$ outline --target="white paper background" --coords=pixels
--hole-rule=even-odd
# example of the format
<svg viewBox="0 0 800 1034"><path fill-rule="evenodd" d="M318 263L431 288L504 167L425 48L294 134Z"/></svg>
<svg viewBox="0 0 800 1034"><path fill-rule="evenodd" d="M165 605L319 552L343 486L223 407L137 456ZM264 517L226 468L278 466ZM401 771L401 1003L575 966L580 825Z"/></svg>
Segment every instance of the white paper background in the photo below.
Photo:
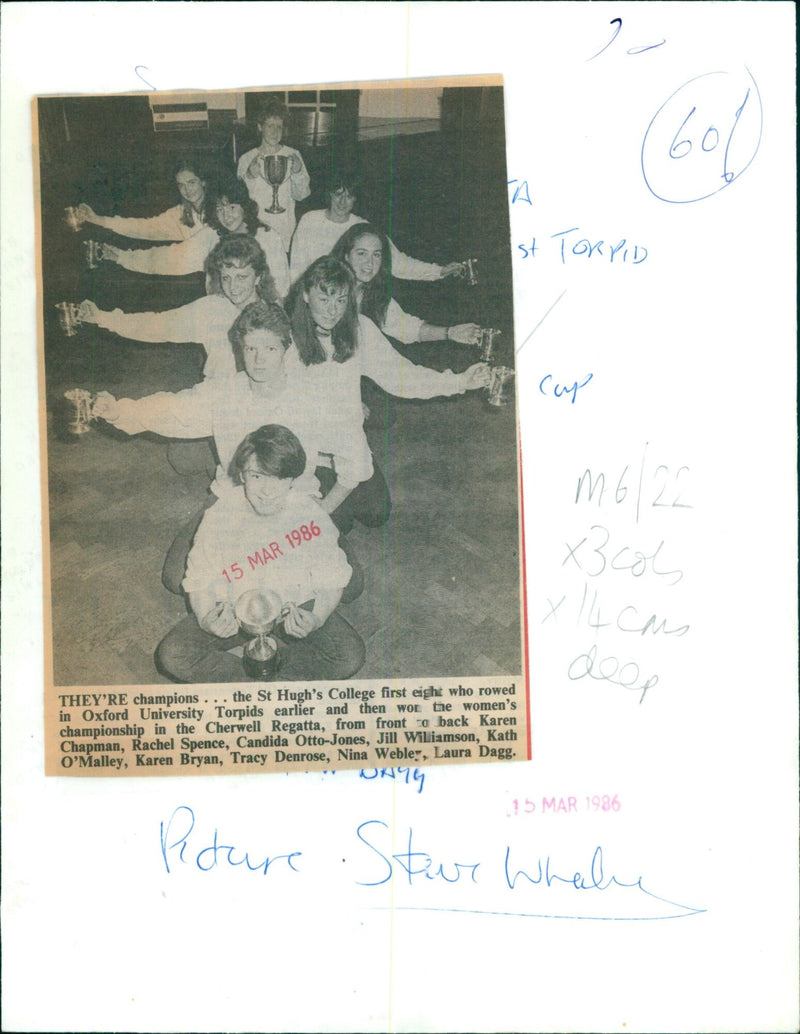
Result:
<svg viewBox="0 0 800 1034"><path fill-rule="evenodd" d="M796 637L794 8L788 4L323 4L69 4L5 4L2 9L3 485L4 1030L299 1030L732 1031L797 1029ZM537 238L538 254L514 259L517 346L554 306L518 355L525 487L534 762L432 771L422 792L353 774L127 781L43 779L41 585L30 99L34 94L138 91L136 69L160 91L502 72L505 82L509 176L528 182L532 203L512 204L512 244ZM704 913L669 921L607 922L392 910L391 904L493 910L492 891L357 886L382 864L353 835L359 823L373 819L389 823L398 851L413 825L417 846L442 861L496 858L508 842L583 869L600 843L611 871ZM739 74L745 65L757 81L764 113L761 146L749 170L717 196L689 205L665 205L645 189L639 162L644 131L663 102L686 81L708 72ZM580 576L564 563L566 548L588 533L594 511L574 505L577 477L588 467L636 479L643 453L652 466L690 467L685 483L692 510L649 510L636 525L624 503L595 513L614 541L650 552L661 540L686 577L675 588ZM670 642L618 636L610 645L661 676L645 700L605 681L567 679L569 661L610 634L577 627L574 607L584 583L618 607L634 602L692 630ZM207 833L216 826L256 853L302 850L303 877L164 869L157 830L178 805L190 805ZM574 226L590 239L639 243L649 254L640 265L553 259L551 235ZM619 794L619 813L506 817L513 799ZM594 375L573 404L537 390L546 373L564 385ZM547 613L565 595L557 621Z"/></svg>

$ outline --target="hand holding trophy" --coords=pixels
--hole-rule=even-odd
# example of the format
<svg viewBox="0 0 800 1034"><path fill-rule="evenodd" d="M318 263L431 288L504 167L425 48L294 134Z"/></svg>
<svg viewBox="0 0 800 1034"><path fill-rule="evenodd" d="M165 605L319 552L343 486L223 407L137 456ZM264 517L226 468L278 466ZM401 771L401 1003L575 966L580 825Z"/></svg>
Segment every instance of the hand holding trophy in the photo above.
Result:
<svg viewBox="0 0 800 1034"><path fill-rule="evenodd" d="M91 212L87 205L81 205L77 206L69 206L64 209L64 221L69 228L74 232L78 232L82 228L83 224L87 219L87 214L84 208Z"/></svg>
<svg viewBox="0 0 800 1034"><path fill-rule="evenodd" d="M80 435L89 431L92 417L92 395L87 389L75 388L65 392L64 397L70 404L70 418L67 424L67 429L71 434Z"/></svg>
<svg viewBox="0 0 800 1034"><path fill-rule="evenodd" d="M282 616L282 606L280 597L276 593L266 590L249 590L242 594L236 602L234 610L241 632L255 637L246 644L243 651L243 664L245 672L252 678L261 679L271 678L277 672L278 662L278 649L276 640L268 635Z"/></svg>
<svg viewBox="0 0 800 1034"><path fill-rule="evenodd" d="M477 266L478 258L471 258L459 263L460 271L454 274L461 278L465 278L469 286L473 287L478 284Z"/></svg>
<svg viewBox="0 0 800 1034"><path fill-rule="evenodd" d="M489 378L487 403L494 408L503 408L509 403L508 395L514 375L513 369L497 364L496 340L501 334L500 329L490 328L479 328L476 344L481 348L481 360L488 365Z"/></svg>
<svg viewBox="0 0 800 1034"><path fill-rule="evenodd" d="M74 337L77 333L78 327L83 320L80 314L80 307L78 303L65 301L54 304L58 314L60 328L66 337Z"/></svg>
<svg viewBox="0 0 800 1034"><path fill-rule="evenodd" d="M64 392L64 397L70 404L70 417L67 424L67 428L70 433L76 435L82 435L90 430L90 424L93 419L102 419L113 422L119 414L119 406L115 397L108 392L102 391L95 394L83 388L74 388Z"/></svg>
<svg viewBox="0 0 800 1034"><path fill-rule="evenodd" d="M278 214L287 211L278 204L278 188L286 178L289 160L287 156L277 154L264 156L264 176L273 189L273 201L271 207L265 210L272 214Z"/></svg>
<svg viewBox="0 0 800 1034"><path fill-rule="evenodd" d="M490 406L497 408L505 407L508 403L508 394L514 375L514 371L510 368L503 366L493 366L491 369L491 379L487 401Z"/></svg>

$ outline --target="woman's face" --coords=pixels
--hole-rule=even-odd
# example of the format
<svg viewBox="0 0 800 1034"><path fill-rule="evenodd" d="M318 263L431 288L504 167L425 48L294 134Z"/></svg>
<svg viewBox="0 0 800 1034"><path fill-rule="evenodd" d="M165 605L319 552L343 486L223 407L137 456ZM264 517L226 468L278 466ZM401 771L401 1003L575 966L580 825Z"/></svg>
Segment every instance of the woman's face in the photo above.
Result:
<svg viewBox="0 0 800 1034"><path fill-rule="evenodd" d="M368 284L380 271L382 259L382 245L380 239L375 234L367 234L357 239L347 256L347 260L354 272L359 283Z"/></svg>
<svg viewBox="0 0 800 1034"><path fill-rule="evenodd" d="M346 312L349 298L349 289L332 286L328 287L314 284L308 291L304 291L303 296L309 307L312 318L317 328L328 333L334 329Z"/></svg>
<svg viewBox="0 0 800 1034"><path fill-rule="evenodd" d="M205 191L205 183L193 172L189 170L182 170L176 174L176 183L180 194L183 199L193 205L198 205L203 202Z"/></svg>
<svg viewBox="0 0 800 1034"><path fill-rule="evenodd" d="M281 377L284 367L285 348L279 336L269 329L260 328L251 330L244 335L241 347L244 366L249 378L258 383L274 382Z"/></svg>
<svg viewBox="0 0 800 1034"><path fill-rule="evenodd" d="M237 233L243 230L245 222L245 213L243 205L230 201L224 197L217 202L216 209L216 215L219 222L224 229L232 233Z"/></svg>
<svg viewBox="0 0 800 1034"><path fill-rule="evenodd" d="M272 146L276 146L280 143L283 133L283 119L278 116L269 116L261 123L262 139L263 143Z"/></svg>
<svg viewBox="0 0 800 1034"><path fill-rule="evenodd" d="M291 478L282 479L264 472L259 467L255 456L249 458L245 467L241 473L246 497L254 511L261 516L272 516L280 513L285 507L287 499L293 483Z"/></svg>
<svg viewBox="0 0 800 1034"><path fill-rule="evenodd" d="M239 266L233 264L224 266L220 271L221 288L226 297L235 305L240 308L256 298L256 287L260 279L251 265Z"/></svg>
<svg viewBox="0 0 800 1034"><path fill-rule="evenodd" d="M343 221L352 213L356 200L356 196L348 191L346 187L342 187L330 194L330 210L335 219Z"/></svg>

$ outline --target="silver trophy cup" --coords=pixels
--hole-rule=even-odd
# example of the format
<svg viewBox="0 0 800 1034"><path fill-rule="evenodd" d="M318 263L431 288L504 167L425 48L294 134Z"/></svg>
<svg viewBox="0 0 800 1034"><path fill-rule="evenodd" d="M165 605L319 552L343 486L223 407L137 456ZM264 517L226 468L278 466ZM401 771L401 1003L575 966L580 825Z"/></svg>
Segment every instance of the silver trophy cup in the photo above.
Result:
<svg viewBox="0 0 800 1034"><path fill-rule="evenodd" d="M466 279L468 285L472 287L478 285L477 263L478 261L475 257L464 261L461 265L461 271L460 276Z"/></svg>
<svg viewBox="0 0 800 1034"><path fill-rule="evenodd" d="M255 637L245 644L242 657L244 670L250 678L266 680L274 676L277 670L279 662L277 641L269 635L280 618L282 610L281 600L276 593L269 591L249 590L241 595L235 604L234 611L242 632Z"/></svg>
<svg viewBox="0 0 800 1034"><path fill-rule="evenodd" d="M97 269L103 258L103 246L101 242L88 239L83 242L87 267L90 270Z"/></svg>
<svg viewBox="0 0 800 1034"><path fill-rule="evenodd" d="M64 211L64 220L67 226L72 230L76 232L80 230L84 221L78 209L72 206L67 206Z"/></svg>
<svg viewBox="0 0 800 1034"><path fill-rule="evenodd" d="M507 405L509 400L508 395L514 375L514 371L508 367L502 366L496 366L491 369L491 379L488 391L488 396L487 401L490 406L497 408L503 407Z"/></svg>
<svg viewBox="0 0 800 1034"><path fill-rule="evenodd" d="M59 323L62 331L65 335L71 337L76 335L78 327L82 322L79 316L79 307L78 303L70 302L60 302L55 305L58 312Z"/></svg>
<svg viewBox="0 0 800 1034"><path fill-rule="evenodd" d="M67 427L70 433L77 435L83 434L89 431L92 417L92 408L93 396L87 389L75 388L64 393L64 398L71 404L70 417Z"/></svg>
<svg viewBox="0 0 800 1034"><path fill-rule="evenodd" d="M480 356L481 361L489 363L493 362L495 358L495 339L501 334L500 330L492 328L481 328L479 332L478 342L477 343L481 350Z"/></svg>
<svg viewBox="0 0 800 1034"><path fill-rule="evenodd" d="M286 178L289 158L284 155L266 155L264 159L264 168L266 181L273 187L273 199L272 206L265 210L269 213L274 214L284 213L285 209L278 204L278 188Z"/></svg>

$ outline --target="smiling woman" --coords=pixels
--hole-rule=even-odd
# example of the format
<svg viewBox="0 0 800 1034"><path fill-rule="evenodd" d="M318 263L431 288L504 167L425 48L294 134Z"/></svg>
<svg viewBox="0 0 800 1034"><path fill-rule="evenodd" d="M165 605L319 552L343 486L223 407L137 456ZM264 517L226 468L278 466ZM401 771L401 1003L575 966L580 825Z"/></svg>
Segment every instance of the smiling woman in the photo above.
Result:
<svg viewBox="0 0 800 1034"><path fill-rule="evenodd" d="M203 371L206 378L232 375L236 367L227 332L245 305L258 300L277 301L278 296L267 266L265 254L255 240L247 236L233 235L216 246L207 259L207 295L177 309L160 312L125 313L118 309L108 312L99 309L94 302L85 299L79 307L80 320L100 326L130 340L153 343L201 343L207 356Z"/></svg>
<svg viewBox="0 0 800 1034"><path fill-rule="evenodd" d="M202 271L209 256L219 242L232 235L252 236L265 253L269 272L273 279L277 293L282 299L289 291L289 267L282 241L278 233L258 223L256 203L250 198L245 185L232 176L227 176L220 184L219 195L209 213L208 224L187 240L165 247L154 247L143 249L123 249L107 244L100 245L100 257L113 262L129 270L152 275L181 276Z"/></svg>
<svg viewBox="0 0 800 1034"><path fill-rule="evenodd" d="M295 491L314 497L320 494L315 472L318 444L318 414L305 389L304 367L285 360L292 339L287 317L278 305L256 301L245 307L230 329L228 347L241 370L232 376L207 379L192 388L175 393L161 392L138 399L117 399L107 392L98 393L92 414L129 435L154 432L170 439L212 439L220 463L204 503L178 532L170 548L162 572L162 583L172 592L179 593L185 571L186 559L197 528L206 510L233 488L229 471L238 445L250 432L270 422L279 422L297 437L308 460L303 469L295 472Z"/></svg>
<svg viewBox="0 0 800 1034"><path fill-rule="evenodd" d="M357 283L349 265L333 257L319 258L293 286L288 305L297 354L307 369L307 391L324 417L320 432L322 458L317 474L326 493L321 503L344 535L351 530L355 519L369 527L384 525L392 508L384 476L375 463L364 432L360 379L367 376L386 391L399 397L427 399L460 394L489 385L488 366L476 363L459 374L448 370L441 372L412 363L396 352L371 319L357 313ZM363 262L375 262L368 254Z"/></svg>
<svg viewBox="0 0 800 1034"><path fill-rule="evenodd" d="M448 340L463 344L472 345L478 344L480 329L474 322L442 327L405 313L391 295L391 281L393 273L391 243L384 233L367 223L361 223L350 228L339 239L331 252L332 256L347 263L354 272L357 283L356 289L359 311L368 317L388 335L407 344L430 341Z"/></svg>
<svg viewBox="0 0 800 1034"><path fill-rule="evenodd" d="M295 226L295 202L304 200L310 193L310 179L301 155L298 151L281 143L288 115L285 105L272 97L263 107L257 118L257 125L262 137L260 145L241 156L237 169L238 175L245 183L252 199L257 203L259 220L279 234L287 254ZM282 178L276 182L268 178L268 166L266 159L271 157L281 158L285 166Z"/></svg>
<svg viewBox="0 0 800 1034"><path fill-rule="evenodd" d="M299 438L310 460L316 461L317 443L317 414L306 399L304 370L299 364L285 361L291 335L287 317L279 305L255 301L245 307L226 335L231 356L239 371L228 377L208 378L192 388L175 393L161 392L138 399L117 399L105 392L98 393L92 413L129 435L151 431L169 438L199 438L212 437L220 462L211 490L219 497L230 488L229 467L237 447L246 434L270 421L279 421ZM312 494L318 491L312 462L300 487Z"/></svg>
<svg viewBox="0 0 800 1034"><path fill-rule="evenodd" d="M248 433L237 448L229 468L237 486L204 513L189 553L183 585L192 613L176 625L157 648L158 667L177 682L242 682L246 675L260 681L271 680L263 671L251 674L229 650L246 642L237 615L237 604L248 593L275 594L277 623L260 632L271 631L281 681L346 678L356 673L364 661L364 644L357 632L335 611L353 572L341 547L334 524L313 499L294 489L307 464L306 454L298 438L285 426L270 423Z"/></svg>
<svg viewBox="0 0 800 1034"><path fill-rule="evenodd" d="M292 237L290 263L292 283L317 259L331 253L336 243L346 231L359 224L366 224L367 220L353 212L361 191L359 176L351 170L341 168L332 170L324 195L329 203L327 208L307 212L300 220ZM453 262L443 266L413 258L403 253L389 240L393 276L408 280L434 281L458 274L462 263Z"/></svg>
<svg viewBox="0 0 800 1034"><path fill-rule="evenodd" d="M208 210L208 178L196 163L181 159L175 166L175 182L182 200L180 204L156 216L148 218L131 218L97 215L87 203L81 203L76 210L79 221L90 223L124 236L148 240L177 241L186 240L201 230L205 224Z"/></svg>

